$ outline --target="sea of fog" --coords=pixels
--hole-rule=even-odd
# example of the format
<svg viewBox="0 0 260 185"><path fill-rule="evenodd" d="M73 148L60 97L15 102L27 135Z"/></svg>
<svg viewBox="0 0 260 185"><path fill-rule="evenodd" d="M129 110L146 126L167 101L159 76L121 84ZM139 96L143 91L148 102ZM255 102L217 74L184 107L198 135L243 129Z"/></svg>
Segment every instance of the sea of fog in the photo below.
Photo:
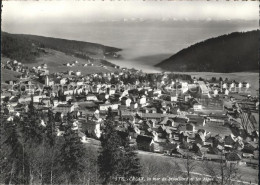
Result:
<svg viewBox="0 0 260 185"><path fill-rule="evenodd" d="M124 67L140 69L146 72L157 72L161 71L153 66L184 48L203 40L237 31L247 31L256 29L258 27L234 24L230 25L220 26L215 25L213 26L206 25L194 26L190 26L189 23L181 26L177 26L166 24L153 25L131 24L101 24L103 23L93 24L87 24L63 25L62 29L56 29L51 26L46 26L39 30L31 29L36 31L31 33L32 34L48 36L90 42L116 47L123 49L120 53L123 58L119 60L108 60L122 67ZM20 32L26 32L21 29L24 27L20 27Z"/></svg>
<svg viewBox="0 0 260 185"><path fill-rule="evenodd" d="M123 67L140 69L146 72L157 72L161 70L153 66L184 48L203 40L236 31L244 31L253 30L254 28L231 26L233 27L189 27L188 25L184 27L164 26L160 25L160 27L156 26L146 26L124 25L113 26L100 24L96 25L91 24L79 30L75 27L78 31L71 30L68 32L64 31L65 38L69 38L102 44L117 47L124 50L120 53L123 58L119 60L110 60L111 62Z"/></svg>

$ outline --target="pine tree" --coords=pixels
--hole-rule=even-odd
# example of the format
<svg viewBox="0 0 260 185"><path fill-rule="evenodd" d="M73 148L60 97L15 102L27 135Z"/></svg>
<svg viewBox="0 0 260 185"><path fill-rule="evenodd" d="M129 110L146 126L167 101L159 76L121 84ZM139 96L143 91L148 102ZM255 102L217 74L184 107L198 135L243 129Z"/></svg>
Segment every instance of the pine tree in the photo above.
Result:
<svg viewBox="0 0 260 185"><path fill-rule="evenodd" d="M131 181L132 184L138 181L132 181L133 177L140 177L140 163L138 158L132 147L130 147L129 140L128 138L124 138L120 137L115 129L116 125L112 120L108 120L101 139L101 143L102 149L99 155L98 159L99 171L101 179L103 184L114 183L119 183L117 178L120 177L124 178L127 181Z"/></svg>
<svg viewBox="0 0 260 185"><path fill-rule="evenodd" d="M119 165L120 167L120 163L121 149L120 151L121 142L120 138L116 132L115 133L114 126L115 126L112 121L108 121L104 130L104 133L101 138L101 142L102 150L99 155L98 157L99 173L103 184L107 184L111 182L114 182L115 178L120 175L120 170Z"/></svg>
<svg viewBox="0 0 260 185"><path fill-rule="evenodd" d="M65 177L66 178L66 182L64 183L78 184L82 182L81 178L83 175L85 168L84 159L85 153L85 149L83 145L80 140L80 138L78 135L78 131L76 130L72 130L72 125L73 127L70 117L68 119L68 124L65 129L64 137L64 141L61 147L61 152L57 159L58 163L59 163L59 167L58 171L61 173L61 177Z"/></svg>
<svg viewBox="0 0 260 185"><path fill-rule="evenodd" d="M133 147L130 146L129 140L127 137L125 144L124 151L125 149L124 162L124 174L123 174L126 179L130 179L130 178L134 177L136 178L141 177L141 169L140 162L139 158L138 158L136 153L133 148ZM131 183L138 182L136 181L131 181Z"/></svg>
<svg viewBox="0 0 260 185"><path fill-rule="evenodd" d="M51 147L54 146L56 138L55 123L54 117L53 113L49 110L48 113L48 121L46 125L46 139L48 143Z"/></svg>
<svg viewBox="0 0 260 185"><path fill-rule="evenodd" d="M14 123L13 125L6 129L7 136L5 141L3 144L8 147L10 148L9 151L10 153L6 156L6 160L4 166L11 164L11 166L7 167L8 171L7 171L5 179L5 183L12 184L27 184L29 181L29 165L28 156L25 151L23 143L20 140L21 137L17 131L17 127Z"/></svg>

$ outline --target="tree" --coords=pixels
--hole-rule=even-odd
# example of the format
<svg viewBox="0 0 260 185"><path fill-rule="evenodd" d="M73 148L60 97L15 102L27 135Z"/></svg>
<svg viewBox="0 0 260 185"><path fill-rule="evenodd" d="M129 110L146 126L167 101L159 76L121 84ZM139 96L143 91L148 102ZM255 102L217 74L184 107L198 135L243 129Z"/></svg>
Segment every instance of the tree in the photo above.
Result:
<svg viewBox="0 0 260 185"><path fill-rule="evenodd" d="M135 178L141 177L141 169L140 162L139 158L138 158L136 153L133 148L133 147L130 146L129 140L127 137L124 146L124 154L123 167L123 171L122 169L123 174L122 174L126 179L130 179L132 177L137 177ZM131 181L131 183L134 183L138 181L136 181Z"/></svg>
<svg viewBox="0 0 260 185"><path fill-rule="evenodd" d="M21 137L17 131L17 128L15 124L12 125L5 129L6 135L6 140L2 143L1 144L1 149L5 148L7 152L3 162L1 166L1 170L4 175L3 176L3 182L1 183L12 184L28 184L29 182L29 165L28 156L24 149L23 143L22 143L20 139Z"/></svg>
<svg viewBox="0 0 260 185"><path fill-rule="evenodd" d="M4 97L3 100L3 101L5 104L9 102L10 97L6 96L8 97Z"/></svg>
<svg viewBox="0 0 260 185"><path fill-rule="evenodd" d="M214 82L216 81L216 77L212 77L211 81Z"/></svg>
<svg viewBox="0 0 260 185"><path fill-rule="evenodd" d="M206 173L212 177L214 182L218 183L222 185L229 184L231 184L233 179L239 179L240 177L238 173L238 169L236 165L231 163L229 165L224 161L223 157L223 153L221 152L220 156L220 160L219 162L215 162L205 161L202 163L202 167Z"/></svg>
<svg viewBox="0 0 260 185"><path fill-rule="evenodd" d="M98 157L99 173L103 184L107 184L116 180L112 178L118 177L119 173L119 168L120 162L119 158L121 153L120 146L121 146L121 142L120 138L114 129L115 125L112 121L107 121L106 124L105 128L101 137L101 143L102 149Z"/></svg>
<svg viewBox="0 0 260 185"><path fill-rule="evenodd" d="M192 158L192 154L188 151L186 154L186 159L184 159L184 167L186 171L187 175L187 184L190 185L191 183L191 174L197 167L196 160L195 162Z"/></svg>
<svg viewBox="0 0 260 185"><path fill-rule="evenodd" d="M129 177L140 177L141 173L140 163L138 158L134 150L130 145L128 138L129 137L123 138L119 135L115 129L117 125L110 119L107 120L101 139L101 143L102 149L98 157L99 172L103 184L116 183L118 177L124 178L126 181L131 179ZM132 181L131 181L131 183L137 183Z"/></svg>
<svg viewBox="0 0 260 185"><path fill-rule="evenodd" d="M59 168L57 169L57 173L59 173L61 178L58 180L63 182L64 183L73 184L78 184L82 183L83 180L81 178L83 175L85 168L86 168L84 163L85 149L83 145L80 140L80 138L78 135L78 130L73 130L73 126L70 118L68 118L68 124L65 128L65 132L63 138L64 138L64 142L62 143L60 155L58 156L56 160L59 164ZM65 178L65 182L64 182L62 178Z"/></svg>
<svg viewBox="0 0 260 185"><path fill-rule="evenodd" d="M46 125L46 138L48 143L49 141L50 146L54 146L56 138L55 123L54 115L49 109L48 114L48 121Z"/></svg>

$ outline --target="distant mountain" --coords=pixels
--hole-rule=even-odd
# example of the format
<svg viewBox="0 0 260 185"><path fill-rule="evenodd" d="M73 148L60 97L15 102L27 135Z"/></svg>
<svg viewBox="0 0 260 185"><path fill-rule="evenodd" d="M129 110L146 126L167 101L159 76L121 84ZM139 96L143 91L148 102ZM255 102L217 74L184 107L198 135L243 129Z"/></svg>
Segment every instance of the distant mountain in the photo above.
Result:
<svg viewBox="0 0 260 185"><path fill-rule="evenodd" d="M212 19L209 17L205 19L198 20L194 20L186 18L179 19L172 17L164 17L156 19L142 18L132 18L114 19L112 20L108 19L104 19L100 20L97 22L89 22L86 24L102 25L102 26L106 25L113 26L130 25L141 26L166 26L173 27L171 26L178 27L188 27L186 26L201 28L202 26L215 27L236 27L255 28L257 29L259 24L258 19L252 20L235 19L229 20L216 20Z"/></svg>
<svg viewBox="0 0 260 185"><path fill-rule="evenodd" d="M24 63L33 63L36 58L45 53L42 48L48 48L63 52L67 54L73 55L82 56L86 59L86 56L96 56L100 57L112 55L117 52L122 50L121 49L102 45L100 44L86 42L56 38L32 35L18 34L12 34L4 32L1 32L2 40L2 51L1 51L3 55L12 59L15 59Z"/></svg>
<svg viewBox="0 0 260 185"><path fill-rule="evenodd" d="M259 30L254 31L246 32L241 33L237 32L209 39L199 43L193 45L180 51L169 58L155 65L155 66L167 71L180 71L187 72L191 71L196 72L220 72L227 73L232 72L255 71L259 70Z"/></svg>

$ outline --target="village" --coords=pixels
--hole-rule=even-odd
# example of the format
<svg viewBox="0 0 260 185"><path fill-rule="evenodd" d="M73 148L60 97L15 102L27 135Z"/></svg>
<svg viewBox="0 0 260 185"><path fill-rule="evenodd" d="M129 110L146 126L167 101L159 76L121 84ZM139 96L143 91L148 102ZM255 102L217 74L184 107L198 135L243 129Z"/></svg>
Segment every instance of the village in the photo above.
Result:
<svg viewBox="0 0 260 185"><path fill-rule="evenodd" d="M189 153L194 160L208 160L217 161L224 160L228 163L251 166L254 170L258 168L259 150L258 146L259 136L259 97L251 95L249 82L238 82L231 79L215 79L193 78L189 75L171 73L147 74L137 70L122 68L110 73L96 73L83 75L79 70L75 71L71 70L62 72L50 73L46 63L29 69L16 60L7 62L2 68L22 73L19 78L5 81L8 85L1 88L1 116L11 123L14 118L26 116L30 102L41 115L38 124L45 128L48 118L48 111L54 112L57 134L62 137L64 124L68 114L74 118L73 126L80 136L83 143L88 143L90 138L99 141L108 113L112 115L114 121L118 123L117 131L123 137L129 137L131 146L141 151L152 152L174 157L183 158ZM68 66L79 65L76 60L63 65ZM90 61L81 67L94 66ZM103 64L99 67L107 68Z"/></svg>

